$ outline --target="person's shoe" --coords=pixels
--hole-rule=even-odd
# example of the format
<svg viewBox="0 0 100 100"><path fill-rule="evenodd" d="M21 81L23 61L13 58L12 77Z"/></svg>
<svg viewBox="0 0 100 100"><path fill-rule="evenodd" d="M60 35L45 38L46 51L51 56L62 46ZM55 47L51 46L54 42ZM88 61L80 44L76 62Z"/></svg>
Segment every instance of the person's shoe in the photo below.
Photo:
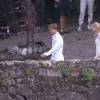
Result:
<svg viewBox="0 0 100 100"><path fill-rule="evenodd" d="M70 30L68 29L62 29L60 30L60 34L63 34L61 35L66 34L70 34Z"/></svg>
<svg viewBox="0 0 100 100"><path fill-rule="evenodd" d="M77 30L78 31L82 31L82 28L79 26Z"/></svg>
<svg viewBox="0 0 100 100"><path fill-rule="evenodd" d="M91 23L90 25L89 23L87 27L88 31L91 31L92 29Z"/></svg>
<svg viewBox="0 0 100 100"><path fill-rule="evenodd" d="M64 34L65 33L64 28L61 28L60 30L60 34Z"/></svg>
<svg viewBox="0 0 100 100"><path fill-rule="evenodd" d="M64 28L61 28L60 32L62 32L60 33L64 32Z"/></svg>

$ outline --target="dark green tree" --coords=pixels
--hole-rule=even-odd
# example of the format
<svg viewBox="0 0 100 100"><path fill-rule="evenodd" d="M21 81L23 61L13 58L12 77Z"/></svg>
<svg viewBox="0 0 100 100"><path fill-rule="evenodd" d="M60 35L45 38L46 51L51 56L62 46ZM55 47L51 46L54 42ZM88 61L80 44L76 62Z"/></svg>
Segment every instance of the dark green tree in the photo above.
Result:
<svg viewBox="0 0 100 100"><path fill-rule="evenodd" d="M6 23L4 24L8 24L9 20L11 19L14 14L14 8L12 0L0 0L0 23L1 21L0 25L1 23L3 24Z"/></svg>

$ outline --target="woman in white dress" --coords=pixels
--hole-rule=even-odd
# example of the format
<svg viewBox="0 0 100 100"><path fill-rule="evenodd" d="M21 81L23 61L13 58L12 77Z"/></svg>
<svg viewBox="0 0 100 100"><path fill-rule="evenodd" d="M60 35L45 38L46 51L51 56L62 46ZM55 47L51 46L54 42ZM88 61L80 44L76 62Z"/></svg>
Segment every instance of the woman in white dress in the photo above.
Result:
<svg viewBox="0 0 100 100"><path fill-rule="evenodd" d="M95 36L96 36L95 40L96 50L96 54L95 59L100 59L100 23L96 22L94 22L92 27L92 31L95 32Z"/></svg>

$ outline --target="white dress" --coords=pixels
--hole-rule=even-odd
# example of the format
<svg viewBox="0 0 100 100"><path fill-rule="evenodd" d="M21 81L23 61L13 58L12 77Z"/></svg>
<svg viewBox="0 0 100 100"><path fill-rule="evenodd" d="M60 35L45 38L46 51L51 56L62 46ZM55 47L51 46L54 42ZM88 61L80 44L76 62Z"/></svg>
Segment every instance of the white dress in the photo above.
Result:
<svg viewBox="0 0 100 100"><path fill-rule="evenodd" d="M99 57L100 55L100 34L99 32L95 40L96 50L96 57L95 58Z"/></svg>

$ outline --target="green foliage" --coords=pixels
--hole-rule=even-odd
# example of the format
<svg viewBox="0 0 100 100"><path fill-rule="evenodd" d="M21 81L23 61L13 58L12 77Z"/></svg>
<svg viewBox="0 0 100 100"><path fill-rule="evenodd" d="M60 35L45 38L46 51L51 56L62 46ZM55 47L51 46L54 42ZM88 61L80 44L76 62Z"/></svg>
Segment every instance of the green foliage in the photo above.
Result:
<svg viewBox="0 0 100 100"><path fill-rule="evenodd" d="M39 66L42 68L46 67L45 66L42 62L39 62Z"/></svg>
<svg viewBox="0 0 100 100"><path fill-rule="evenodd" d="M70 72L71 72L70 68L66 67L67 68L63 68L62 70L62 74L65 78L66 77L70 76Z"/></svg>
<svg viewBox="0 0 100 100"><path fill-rule="evenodd" d="M32 77L33 76L33 72L31 67L27 68L24 70L25 75L28 77Z"/></svg>
<svg viewBox="0 0 100 100"><path fill-rule="evenodd" d="M86 68L82 68L81 72L83 80L90 81L93 79L93 75L90 69Z"/></svg>

